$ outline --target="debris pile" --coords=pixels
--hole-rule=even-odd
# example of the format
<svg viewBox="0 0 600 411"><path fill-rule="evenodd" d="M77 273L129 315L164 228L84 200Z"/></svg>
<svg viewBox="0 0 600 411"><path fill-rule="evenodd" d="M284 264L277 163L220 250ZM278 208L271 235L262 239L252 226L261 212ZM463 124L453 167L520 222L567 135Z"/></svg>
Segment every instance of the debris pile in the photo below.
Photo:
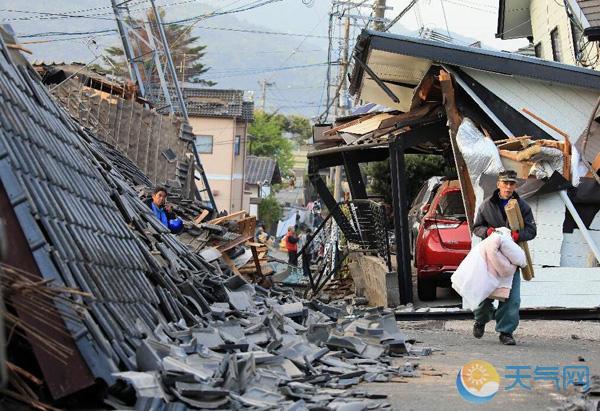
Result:
<svg viewBox="0 0 600 411"><path fill-rule="evenodd" d="M0 209L12 238L4 260L17 273L27 272L30 285L21 289L43 290L51 285L60 295L44 295L52 302L27 313L20 312L17 293L6 292L6 305L15 311L25 335L9 335L7 346L13 369L29 376L26 389L20 382L10 386L19 391L13 398L29 397L29 404L44 409L39 401L70 400L83 407L93 401L87 393L109 386L109 404L116 408L135 403L138 409L267 407L297 409L326 406L332 409L386 408L390 405L361 391L345 390L363 381L384 381L395 375L415 376L413 365L395 366L390 356L410 353L410 345L396 328L392 316L369 310L362 318L341 308L312 301L309 306L289 291L252 284L234 271L248 263L229 265L227 253L252 239L253 220L242 213L206 222L187 219L189 241L198 241L196 250L162 225L140 197L140 182L145 186L144 172L78 125L48 94L29 65L0 43L0 95L5 103L0 108ZM61 343L60 355L46 355L53 337ZM199 218L192 201L177 205ZM45 342L28 331L52 330ZM260 268L263 249L251 242Z"/></svg>

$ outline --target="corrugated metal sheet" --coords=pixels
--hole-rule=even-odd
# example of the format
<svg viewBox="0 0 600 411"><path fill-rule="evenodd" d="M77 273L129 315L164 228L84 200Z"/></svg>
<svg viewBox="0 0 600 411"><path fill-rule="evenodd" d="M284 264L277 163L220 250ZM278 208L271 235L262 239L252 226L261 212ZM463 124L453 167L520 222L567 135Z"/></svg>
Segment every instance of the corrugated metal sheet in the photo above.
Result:
<svg viewBox="0 0 600 411"><path fill-rule="evenodd" d="M493 73L464 68L464 71L505 102L521 113L523 108L527 108L536 115L567 133L571 138L572 143L576 142L585 128L600 92L585 89L516 77L510 77ZM559 140L563 138L552 130L523 113L529 119L549 134Z"/></svg>

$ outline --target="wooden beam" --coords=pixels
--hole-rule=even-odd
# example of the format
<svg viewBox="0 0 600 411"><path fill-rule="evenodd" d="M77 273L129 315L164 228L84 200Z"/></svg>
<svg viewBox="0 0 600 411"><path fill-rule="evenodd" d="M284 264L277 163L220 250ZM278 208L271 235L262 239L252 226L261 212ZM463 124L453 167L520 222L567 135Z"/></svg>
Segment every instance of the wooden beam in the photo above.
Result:
<svg viewBox="0 0 600 411"><path fill-rule="evenodd" d="M560 135L564 138L563 151L563 176L567 181L571 181L571 144L569 135L565 132L535 114L526 108L522 108L522 111L542 124L551 129Z"/></svg>
<svg viewBox="0 0 600 411"><path fill-rule="evenodd" d="M246 213L245 209L240 211L236 212L222 217L216 218L207 222L209 224L219 224L223 222L231 220L236 219L239 217L243 217Z"/></svg>
<svg viewBox="0 0 600 411"><path fill-rule="evenodd" d="M464 205L466 213L467 221L470 230L472 233L475 208L475 196L470 177L465 161L457 145L456 138L462 119L456 105L455 94L452 77L449 73L444 70L440 70L439 79L444 99L444 105L449 125L449 131L451 144L454 157Z"/></svg>
<svg viewBox="0 0 600 411"><path fill-rule="evenodd" d="M225 253L223 253L222 256L223 259L227 265L231 268L234 273L235 274L242 277L237 267L231 258Z"/></svg>

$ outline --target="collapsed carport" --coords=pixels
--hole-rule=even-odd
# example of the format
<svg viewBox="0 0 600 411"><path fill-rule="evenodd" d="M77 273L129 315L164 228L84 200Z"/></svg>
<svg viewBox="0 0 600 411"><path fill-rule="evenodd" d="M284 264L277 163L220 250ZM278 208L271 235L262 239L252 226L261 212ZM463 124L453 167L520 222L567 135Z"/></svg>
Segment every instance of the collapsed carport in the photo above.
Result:
<svg viewBox="0 0 600 411"><path fill-rule="evenodd" d="M353 54L354 68L351 76L350 93L363 102L375 103L398 111L389 114L373 128L363 127L364 134L357 138L349 138L347 132L373 121L373 113L356 118L342 119L320 137L338 134L343 142L340 146L322 149L309 154L309 172L311 181L340 227L348 223L318 172L322 169L339 165L344 167L353 200L367 198L365 183L362 179L358 163L382 160L389 156L392 180L397 276L401 305L412 301L411 257L408 250L408 233L404 163L404 153L430 153L446 155L456 166L470 227L477 204L485 190L472 183L480 177L471 173L455 139L462 121L466 117L472 120L482 134L494 141L520 136L529 136L533 140L556 140L566 152L551 189L545 184L545 191L560 191L571 184L597 188L597 183L591 178L585 178L581 170L583 163L590 167L597 150L593 149L598 139L596 135L585 136L583 148L579 138L588 127L588 120L600 93L600 74L594 71L514 54L479 49L377 32L364 31L359 37ZM585 232L592 222L585 221L581 230ZM573 154L566 155L567 147ZM540 258L540 266L546 265ZM595 247L588 241L590 249Z"/></svg>

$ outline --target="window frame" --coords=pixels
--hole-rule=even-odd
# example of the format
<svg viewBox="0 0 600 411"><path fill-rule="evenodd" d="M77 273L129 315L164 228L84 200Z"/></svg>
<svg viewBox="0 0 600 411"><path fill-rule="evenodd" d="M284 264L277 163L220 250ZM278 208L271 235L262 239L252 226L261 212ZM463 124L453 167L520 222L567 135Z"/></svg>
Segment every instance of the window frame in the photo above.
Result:
<svg viewBox="0 0 600 411"><path fill-rule="evenodd" d="M560 45L560 41L558 27L555 27L550 33L550 42L551 44L553 61L560 62L561 62L562 55Z"/></svg>
<svg viewBox="0 0 600 411"><path fill-rule="evenodd" d="M241 151L241 135L235 135L234 140L234 155L236 156L240 155Z"/></svg>

